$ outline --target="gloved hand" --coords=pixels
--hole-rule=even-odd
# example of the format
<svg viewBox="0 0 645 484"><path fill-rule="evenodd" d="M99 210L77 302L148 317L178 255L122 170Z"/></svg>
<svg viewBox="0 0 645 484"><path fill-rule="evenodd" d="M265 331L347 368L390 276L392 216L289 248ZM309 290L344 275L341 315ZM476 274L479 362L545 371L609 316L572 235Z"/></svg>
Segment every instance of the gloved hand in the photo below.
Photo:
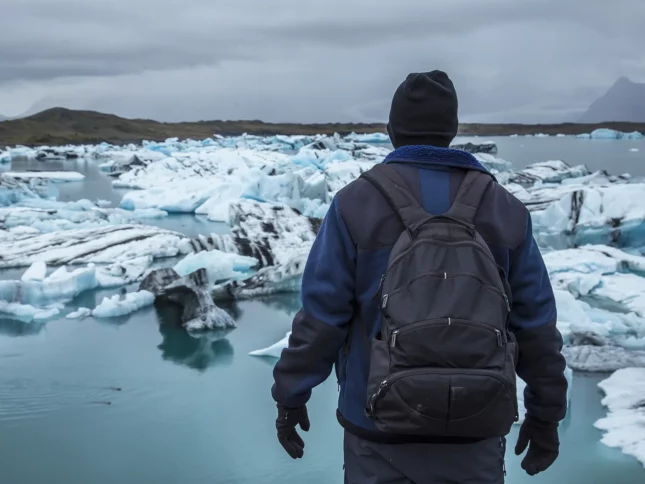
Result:
<svg viewBox="0 0 645 484"><path fill-rule="evenodd" d="M559 454L558 424L543 422L527 415L520 429L515 451L515 455L521 455L528 446L528 451L521 464L522 468L531 476L544 471L550 467L555 461Z"/></svg>
<svg viewBox="0 0 645 484"><path fill-rule="evenodd" d="M306 432L310 430L310 423L306 406L295 408L289 408L282 405L278 404L278 417L276 421L277 434L279 442L290 456L294 459L301 458L304 453L304 442L296 430L296 426L299 424L302 430Z"/></svg>

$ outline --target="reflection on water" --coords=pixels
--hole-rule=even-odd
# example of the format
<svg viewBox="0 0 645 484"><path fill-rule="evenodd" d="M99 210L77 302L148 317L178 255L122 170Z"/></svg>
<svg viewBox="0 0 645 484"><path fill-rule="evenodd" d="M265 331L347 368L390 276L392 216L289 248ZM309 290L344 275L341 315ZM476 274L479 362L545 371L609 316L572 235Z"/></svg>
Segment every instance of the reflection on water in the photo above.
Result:
<svg viewBox="0 0 645 484"><path fill-rule="evenodd" d="M0 334L13 337L29 336L33 336L38 334L45 328L45 324L36 322L29 322L29 323L11 319L4 318L0 318Z"/></svg>
<svg viewBox="0 0 645 484"><path fill-rule="evenodd" d="M156 311L160 332L162 336L162 342L156 347L161 351L163 359L203 372L210 367L217 365L227 365L232 363L234 352L233 346L226 338L232 329L193 333L187 332L181 325L181 308L168 304L156 306Z"/></svg>

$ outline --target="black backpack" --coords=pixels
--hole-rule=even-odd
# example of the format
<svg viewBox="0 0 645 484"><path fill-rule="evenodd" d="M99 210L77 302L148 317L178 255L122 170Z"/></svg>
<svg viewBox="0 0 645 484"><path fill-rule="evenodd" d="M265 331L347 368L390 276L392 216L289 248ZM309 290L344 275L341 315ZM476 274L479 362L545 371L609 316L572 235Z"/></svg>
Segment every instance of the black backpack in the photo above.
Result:
<svg viewBox="0 0 645 484"><path fill-rule="evenodd" d="M397 434L475 438L505 437L518 417L515 368L518 355L516 340L507 326L510 290L504 271L496 263L491 251L474 226L474 217L483 195L493 181L490 175L472 169L467 172L450 210L442 215L431 215L421 207L397 172L387 164L378 164L360 176L379 190L396 212L405 228L393 248L376 297L382 314L382 327L370 343L370 368L367 389L367 413L379 431Z"/></svg>

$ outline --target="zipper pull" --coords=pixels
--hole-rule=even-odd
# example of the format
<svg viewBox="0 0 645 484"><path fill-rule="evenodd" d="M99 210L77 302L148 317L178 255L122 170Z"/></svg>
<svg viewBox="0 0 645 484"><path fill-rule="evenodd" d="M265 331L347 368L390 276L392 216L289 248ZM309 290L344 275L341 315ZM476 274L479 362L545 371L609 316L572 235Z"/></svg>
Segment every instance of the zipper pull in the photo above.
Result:
<svg viewBox="0 0 645 484"><path fill-rule="evenodd" d="M495 330L495 332L497 336L498 346L502 347L503 345L503 341L501 332L499 330Z"/></svg>
<svg viewBox="0 0 645 484"><path fill-rule="evenodd" d="M392 335L390 345L391 347L395 347L396 341L397 336L399 332L398 330L397 330L392 333Z"/></svg>
<svg viewBox="0 0 645 484"><path fill-rule="evenodd" d="M510 313L511 309L510 304L508 298L506 294L504 294L503 297L506 304L507 311Z"/></svg>
<svg viewBox="0 0 645 484"><path fill-rule="evenodd" d="M385 309L387 305L388 299L388 294L385 294L382 298L382 300L381 309Z"/></svg>

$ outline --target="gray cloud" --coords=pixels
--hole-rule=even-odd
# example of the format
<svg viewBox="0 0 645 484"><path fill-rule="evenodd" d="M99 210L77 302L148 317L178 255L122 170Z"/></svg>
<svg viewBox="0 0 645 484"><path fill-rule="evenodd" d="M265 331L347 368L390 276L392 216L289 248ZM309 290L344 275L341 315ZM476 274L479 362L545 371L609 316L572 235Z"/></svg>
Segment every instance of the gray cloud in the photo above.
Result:
<svg viewBox="0 0 645 484"><path fill-rule="evenodd" d="M170 120L216 118L257 118L279 121L383 120L386 116L391 93L408 72L440 68L449 72L458 87L462 119L514 121L557 120L568 113L580 111L622 74L645 81L645 63L643 59L645 2L634 0L597 1L561 0L299 0L113 0L105 2L82 0L10 0L4 5L0 39L0 112L15 114L36 103L37 109L58 105L115 112L122 115Z"/></svg>

